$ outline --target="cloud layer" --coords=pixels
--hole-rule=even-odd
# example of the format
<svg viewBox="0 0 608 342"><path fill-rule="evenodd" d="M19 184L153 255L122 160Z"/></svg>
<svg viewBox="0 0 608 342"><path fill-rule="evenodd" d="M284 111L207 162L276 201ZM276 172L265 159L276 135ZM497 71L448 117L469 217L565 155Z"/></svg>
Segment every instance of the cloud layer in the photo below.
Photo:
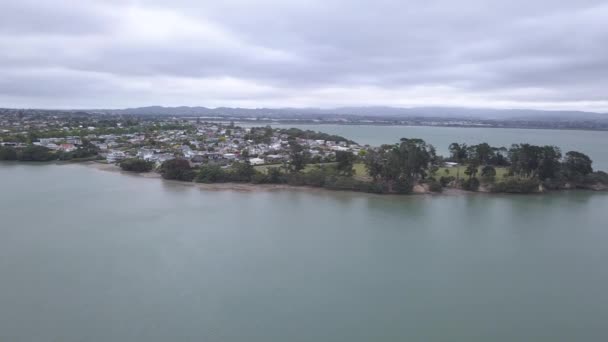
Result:
<svg viewBox="0 0 608 342"><path fill-rule="evenodd" d="M465 0L461 1L277 0L175 0L171 1L75 0L8 0L0 3L0 107L109 108L149 105L260 106L318 106L323 107L369 105L416 106L454 106L555 109L572 109L608 112L608 4L604 1L499 1Z"/></svg>

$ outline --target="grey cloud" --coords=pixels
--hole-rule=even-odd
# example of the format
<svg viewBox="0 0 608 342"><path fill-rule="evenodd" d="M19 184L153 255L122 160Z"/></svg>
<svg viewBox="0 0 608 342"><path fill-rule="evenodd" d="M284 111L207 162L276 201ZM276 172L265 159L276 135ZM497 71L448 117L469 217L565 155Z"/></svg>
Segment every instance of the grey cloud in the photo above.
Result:
<svg viewBox="0 0 608 342"><path fill-rule="evenodd" d="M460 98L463 106L484 106L506 102L509 106L551 103L551 108L588 109L588 103L608 111L608 98L604 90L608 84L608 27L604 22L608 16L608 5L601 1L480 1L432 1L295 0L159 1L53 1L39 5L31 1L0 3L0 50L7 52L0 55L0 100L9 101L15 97L31 101L32 106L52 106L67 103L76 97L98 107L158 104L245 104L256 106L301 104L338 106L359 104L398 105L406 103L425 105L457 104ZM207 86L219 80L233 80L238 86L212 89ZM159 79L172 83L170 89L159 83Z"/></svg>

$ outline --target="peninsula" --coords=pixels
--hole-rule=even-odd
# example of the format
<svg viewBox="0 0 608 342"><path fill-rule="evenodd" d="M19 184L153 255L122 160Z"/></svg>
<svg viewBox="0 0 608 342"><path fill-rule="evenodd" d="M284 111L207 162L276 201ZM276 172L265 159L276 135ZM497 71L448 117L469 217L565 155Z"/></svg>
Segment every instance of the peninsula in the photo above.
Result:
<svg viewBox="0 0 608 342"><path fill-rule="evenodd" d="M591 157L577 151L562 151L554 146L537 146L525 143L515 144L508 147L492 146L487 143L471 145L455 142L449 146L449 156L437 155L435 147L418 138L406 138L380 146L360 145L347 137L294 128L280 129L269 126L257 127L243 127L233 122L213 122L198 118L111 116L104 114L77 113L49 116L27 112L0 116L0 159L28 162L54 161L91 162L114 164L126 171L139 173L156 172L165 179L201 183L281 184L384 194L439 193L446 189L500 193L536 193L568 189L608 190L608 173L593 170Z"/></svg>

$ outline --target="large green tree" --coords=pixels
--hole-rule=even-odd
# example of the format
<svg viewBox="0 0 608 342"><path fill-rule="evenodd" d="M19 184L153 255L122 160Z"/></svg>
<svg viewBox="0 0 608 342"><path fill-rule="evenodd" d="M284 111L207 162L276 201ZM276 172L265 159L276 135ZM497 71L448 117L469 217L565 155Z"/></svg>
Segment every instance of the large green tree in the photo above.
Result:
<svg viewBox="0 0 608 342"><path fill-rule="evenodd" d="M309 160L309 153L304 150L303 146L295 141L295 139L289 140L290 152L290 161L288 167L291 172L298 172L304 169Z"/></svg>
<svg viewBox="0 0 608 342"><path fill-rule="evenodd" d="M195 178L195 173L187 160L183 159L172 159L162 163L160 168L160 172L163 178L166 179L185 181L191 181Z"/></svg>
<svg viewBox="0 0 608 342"><path fill-rule="evenodd" d="M40 146L34 145L30 145L18 151L18 160L23 161L49 161L57 159L57 155L51 150L47 148Z"/></svg>
<svg viewBox="0 0 608 342"><path fill-rule="evenodd" d="M347 176L352 176L354 171L353 170L354 161L356 160L356 156L352 153L348 151L336 151L336 155L337 169L340 174Z"/></svg>
<svg viewBox="0 0 608 342"><path fill-rule="evenodd" d="M154 169L155 163L153 162L137 158L128 158L120 161L119 165L122 170L133 172L148 172Z"/></svg>
<svg viewBox="0 0 608 342"><path fill-rule="evenodd" d="M0 160L6 160L4 161L13 160L17 160L18 157L17 152L14 148L10 147L1 147L0 145Z"/></svg>
<svg viewBox="0 0 608 342"><path fill-rule="evenodd" d="M437 159L434 148L421 139L409 139L403 138L399 144L391 145L383 145L379 149L369 150L364 160L369 174L373 177L375 181L380 181L388 187L389 191L404 192L409 192L414 184L418 181L424 179L428 176L429 171Z"/></svg>
<svg viewBox="0 0 608 342"><path fill-rule="evenodd" d="M576 179L580 177L585 176L593 172L592 164L592 160L586 155L580 152L574 151L570 151L566 153L563 165L566 176L570 179Z"/></svg>

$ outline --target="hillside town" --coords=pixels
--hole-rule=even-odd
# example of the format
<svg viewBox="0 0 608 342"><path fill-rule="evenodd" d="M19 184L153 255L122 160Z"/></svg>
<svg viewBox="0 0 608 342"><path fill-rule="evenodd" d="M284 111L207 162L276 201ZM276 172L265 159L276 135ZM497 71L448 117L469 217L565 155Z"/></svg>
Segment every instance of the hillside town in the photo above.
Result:
<svg viewBox="0 0 608 342"><path fill-rule="evenodd" d="M226 166L236 161L245 161L253 165L285 163L289 161L290 142L296 142L308 152L313 162L323 162L332 160L336 151L348 151L358 155L363 147L342 137L315 132L295 129L283 130L266 127L241 127L233 122L205 122L198 118L187 119L179 118L138 118L103 115L77 114L66 116L50 116L27 111L28 115L0 115L0 146L23 148L29 145L39 146L60 153L70 153L86 147L95 153L85 157L90 159L103 160L109 163L116 163L128 158L137 158L153 162L159 165L168 160L179 158L188 160L192 166L211 164Z"/></svg>

